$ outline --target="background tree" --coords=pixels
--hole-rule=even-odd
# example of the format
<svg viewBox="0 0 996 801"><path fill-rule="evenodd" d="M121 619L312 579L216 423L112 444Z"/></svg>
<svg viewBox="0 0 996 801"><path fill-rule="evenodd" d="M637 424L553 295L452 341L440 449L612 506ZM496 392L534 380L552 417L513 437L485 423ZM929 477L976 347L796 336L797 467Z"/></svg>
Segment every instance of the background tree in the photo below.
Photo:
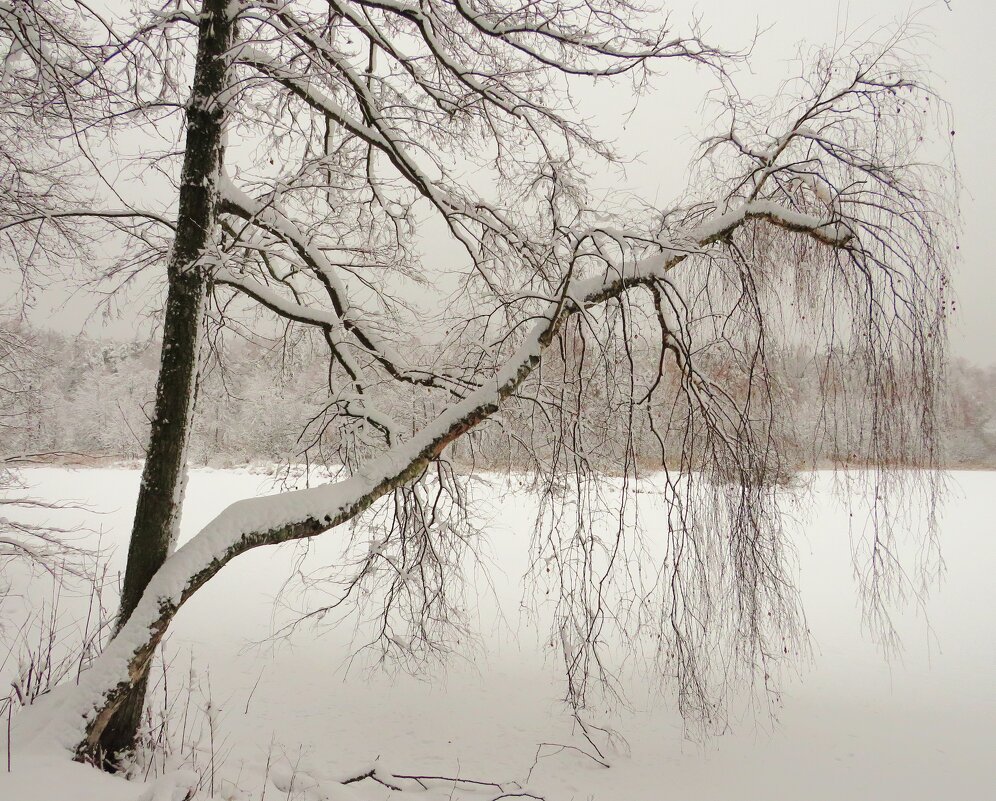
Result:
<svg viewBox="0 0 996 801"><path fill-rule="evenodd" d="M138 124L184 110L176 210L129 208L106 217L140 243L132 265L161 261L163 232L172 237L159 383L116 637L63 709L80 736L77 756L110 766L133 739L152 655L178 608L233 557L257 546L316 536L370 512L370 528L356 528L336 576L340 609L361 595L381 600L372 644L384 657L419 663L441 652L463 624L458 578L476 542L464 515L465 494L447 449L460 441L471 455L505 408L529 419L513 435L547 493L532 553L537 581L550 584L570 703L581 709L596 683L612 684L607 644L613 632L649 644L662 675L675 677L683 712L709 717L729 665L743 665L763 676L803 638L778 509L787 439L775 366L783 350L808 341L822 364L823 396L855 414L882 505L894 483L890 464L935 465L949 254L949 173L918 154L942 110L907 50L907 29L884 40L807 54L796 76L772 100L744 100L725 73L732 56L664 26L648 29L642 10L625 2L562 4L535 2L514 9L456 0L412 4L390 0L234 4L205 0L196 13L179 5L142 22L107 63L135 85L108 101ZM327 403L310 428L316 449L332 437L339 478L324 486L236 503L173 555L209 301L214 321L241 325L240 304L252 303L295 328L314 328L328 347ZM624 197L594 200L586 172L615 156L567 107L566 94L584 80L629 79L637 89L667 62L691 62L711 69L724 92L714 136L705 136L691 188L664 210ZM637 463L633 441L649 430L664 454L667 518L654 523L667 545L664 562L650 566L624 510ZM876 513L869 551L861 561L873 620L894 576L888 524ZM597 490L607 464L625 476L614 538L599 536L591 518L605 502ZM459 264L445 272L422 229L440 232L459 248ZM406 399L416 426L403 425L382 398ZM414 327L423 343L417 359L406 358L399 347ZM406 301L416 285L429 304Z"/></svg>

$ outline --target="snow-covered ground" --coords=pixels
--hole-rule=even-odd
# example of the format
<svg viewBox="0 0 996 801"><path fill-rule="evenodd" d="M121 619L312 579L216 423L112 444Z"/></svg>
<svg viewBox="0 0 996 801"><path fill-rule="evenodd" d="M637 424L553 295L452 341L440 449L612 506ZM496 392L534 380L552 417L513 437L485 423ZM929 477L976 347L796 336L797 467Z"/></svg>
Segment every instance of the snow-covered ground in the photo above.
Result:
<svg viewBox="0 0 996 801"><path fill-rule="evenodd" d="M539 745L546 742L591 749L575 731L558 698L557 665L543 662L544 632L519 621L519 585L535 511L527 493L496 485L481 510L495 566L492 575L507 623L496 626L494 604L482 594L481 647L453 661L445 675L417 678L348 665L352 630L303 627L287 640L270 641L270 634L288 616L275 601L299 553L294 546L258 549L233 561L180 612L166 644L171 721L180 743L199 742L201 751L173 755L204 778L203 797L240 799L383 799L392 792L367 780L345 788L331 780L360 773L375 763L397 774L442 775L502 782L510 794L517 783L549 801L656 801L660 799L982 799L996 792L992 756L996 746L996 534L992 511L996 473L954 473L942 523L946 578L927 603L927 619L913 610L897 615L905 651L889 663L862 630L849 549L846 508L828 490L828 476L815 476L816 504L799 526L800 579L815 657L785 684L775 724L765 712L733 711L730 733L703 743L688 742L670 698L653 696L633 682L628 707L607 715L595 710L597 723L610 723L630 745L610 754L608 770L577 751ZM80 799L173 801L176 773L155 784L130 783L18 748L16 718L8 772L0 771L1 801ZM135 470L36 468L27 473L37 496L84 501L92 512L63 512L102 532L101 542L114 545L113 570L122 567L139 474ZM198 470L191 477L182 530L190 536L233 499L273 490L269 477L249 472ZM499 790L427 781L428 791L412 785L396 798L492 799ZM20 625L25 601L11 596L0 610L5 627ZM63 613L83 616L88 599L61 598ZM51 585L36 578L25 603L38 604ZM5 685L14 666L11 658L0 670Z"/></svg>

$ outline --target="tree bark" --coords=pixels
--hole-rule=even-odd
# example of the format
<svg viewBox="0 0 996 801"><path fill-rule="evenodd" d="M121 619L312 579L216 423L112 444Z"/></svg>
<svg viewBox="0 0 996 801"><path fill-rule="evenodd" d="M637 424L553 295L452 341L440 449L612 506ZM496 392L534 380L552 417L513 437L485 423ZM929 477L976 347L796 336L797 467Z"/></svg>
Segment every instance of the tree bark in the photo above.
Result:
<svg viewBox="0 0 996 801"><path fill-rule="evenodd" d="M220 97L228 82L227 52L233 41L235 25L227 13L228 0L203 0L192 93L187 109L185 151L180 184L176 234L168 265L168 292L155 409L131 538L116 631L120 631L132 614L148 584L174 548L186 481L186 452L192 426L198 379L205 301L211 280L202 259L217 221L217 182L223 164L225 107ZM134 745L143 710L149 665L138 675L134 675L126 694L89 757L113 771L121 755Z"/></svg>

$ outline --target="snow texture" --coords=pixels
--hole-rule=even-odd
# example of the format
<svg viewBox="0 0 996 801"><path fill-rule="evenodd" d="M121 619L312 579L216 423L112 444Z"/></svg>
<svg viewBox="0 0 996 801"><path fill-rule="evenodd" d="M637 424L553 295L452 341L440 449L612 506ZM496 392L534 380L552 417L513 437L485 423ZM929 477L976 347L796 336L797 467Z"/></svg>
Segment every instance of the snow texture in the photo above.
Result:
<svg viewBox="0 0 996 801"><path fill-rule="evenodd" d="M906 644L903 658L890 666L861 634L860 611L854 606L847 515L828 476L815 475L817 504L803 524L806 533L797 543L807 620L816 644L815 661L799 680L789 680L772 730L762 709L757 723L746 705L732 720L732 733L700 746L683 741L680 721L645 681L627 680L631 708L605 720L628 738L631 754L615 750L608 771L573 753L544 749L527 787L548 799L659 801L663 786L675 798L787 801L802 798L926 801L988 797L996 699L990 673L996 657L996 600L988 573L996 554L988 502L996 488L996 473L958 473L942 523L948 579L927 604L931 634L915 609L896 616ZM542 741L580 744L560 703L555 665L544 665L545 630L496 625L498 607L482 593L478 606L487 645L483 654L427 681L357 669L344 675L340 669L351 647L349 626L315 637L310 629L294 637L291 648L246 650L246 643L264 640L271 625L272 598L295 563L294 549L250 553L212 581L175 622L168 650L176 671L170 693L176 693L194 662L194 684L211 682L219 742L215 797L235 801L269 798L312 799L488 799L493 796L437 783L424 792L391 793L368 781L342 786L337 781L374 769L523 781ZM10 773L0 769L0 798L4 801L157 801L176 798L193 776L174 771L148 783L123 781L71 762L67 753L26 735L48 703L15 717ZM480 519L492 543L500 605L506 620L516 620L535 500L515 479L478 482ZM36 495L60 499L71 485L78 497L102 512L80 522L96 523L117 548L112 570L122 565L139 474L134 470L38 468L27 471ZM194 533L235 498L273 489L266 477L242 471L194 470L191 476L183 531ZM334 557L339 544L334 539L315 542L314 565ZM656 509L652 481L639 492L645 521ZM206 779L195 799L209 798ZM191 707L204 706L195 692Z"/></svg>

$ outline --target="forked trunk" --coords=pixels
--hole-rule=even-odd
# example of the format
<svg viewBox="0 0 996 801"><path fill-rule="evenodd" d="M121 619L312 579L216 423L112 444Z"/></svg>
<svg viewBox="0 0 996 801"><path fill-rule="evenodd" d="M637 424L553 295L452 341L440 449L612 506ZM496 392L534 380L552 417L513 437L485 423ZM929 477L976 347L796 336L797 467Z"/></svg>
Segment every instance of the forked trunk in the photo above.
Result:
<svg viewBox="0 0 996 801"><path fill-rule="evenodd" d="M168 266L169 285L155 411L134 521L116 630L120 630L133 612L149 582L174 548L186 479L186 451L192 425L198 378L205 301L210 280L202 260L206 246L210 243L217 216L217 182L223 162L224 100L218 100L227 83L227 53L233 41L234 23L227 15L228 0L203 0L192 94L187 110L185 155L182 169L176 235ZM79 755L113 771L120 756L133 746L143 712L149 662L133 680L96 739Z"/></svg>

